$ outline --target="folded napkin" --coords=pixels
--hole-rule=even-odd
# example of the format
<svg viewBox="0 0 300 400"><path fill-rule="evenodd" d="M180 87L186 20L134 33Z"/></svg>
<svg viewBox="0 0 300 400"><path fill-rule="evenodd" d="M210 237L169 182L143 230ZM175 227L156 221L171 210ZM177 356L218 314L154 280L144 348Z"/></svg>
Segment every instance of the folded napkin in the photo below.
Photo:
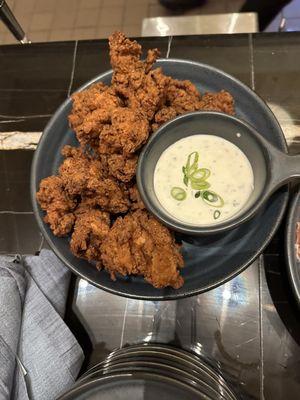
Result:
<svg viewBox="0 0 300 400"><path fill-rule="evenodd" d="M84 358L82 350L75 338L64 322L63 319L70 277L70 272L57 258L50 250L42 250L39 256L15 257L0 257L0 399L29 400L50 400L55 399L61 394L72 386L80 370Z"/></svg>

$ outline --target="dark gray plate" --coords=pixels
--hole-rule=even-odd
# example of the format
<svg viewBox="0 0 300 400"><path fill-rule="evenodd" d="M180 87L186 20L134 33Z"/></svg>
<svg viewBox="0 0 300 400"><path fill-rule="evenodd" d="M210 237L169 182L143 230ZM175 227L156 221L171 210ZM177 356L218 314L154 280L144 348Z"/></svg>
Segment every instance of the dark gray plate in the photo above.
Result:
<svg viewBox="0 0 300 400"><path fill-rule="evenodd" d="M118 400L150 400L154 399L167 400L210 400L207 396L200 394L199 392L185 384L174 379L161 376L156 374L136 372L134 373L117 373L102 377L81 385L77 386L59 398L58 400Z"/></svg>
<svg viewBox="0 0 300 400"><path fill-rule="evenodd" d="M68 126L67 117L71 109L71 100L67 99L53 116L45 129L35 154L32 166L31 183L31 191L34 211L40 228L48 243L61 260L75 273L96 286L115 294L127 297L148 300L162 300L182 298L204 292L224 283L243 271L263 250L274 234L282 218L288 199L288 190L286 186L272 196L261 211L252 219L238 228L222 234L196 239L182 236L183 244L182 252L185 260L185 267L182 272L185 282L182 288L175 290L171 288L159 289L154 288L140 277L121 277L113 282L105 271L100 272L85 260L78 259L71 254L68 239L55 237L43 220L43 213L36 202L35 195L37 189L42 178L56 173L62 161L60 150L66 144L77 145L74 135ZM279 149L287 151L285 140L279 124L270 110L262 100L246 86L231 76L210 66L189 61L181 60L158 60L157 65L162 67L166 74L178 79L189 79L196 85L201 92L225 89L231 92L236 102L236 116L249 122L268 140ZM108 85L111 78L110 71L87 83L81 90L95 82L102 81Z"/></svg>
<svg viewBox="0 0 300 400"><path fill-rule="evenodd" d="M111 373L136 372L143 372L156 373L162 376L173 378L180 382L185 383L192 387L200 393L205 395L212 400L229 400L228 397L224 396L215 388L208 383L204 381L199 377L193 375L192 371L186 371L181 369L181 366L174 367L158 361L150 360L145 358L144 360L138 359L124 359L122 362L110 363L105 367L96 371L89 375L84 380L80 380L80 383L86 383L94 379Z"/></svg>
<svg viewBox="0 0 300 400"><path fill-rule="evenodd" d="M201 357L185 350L172 347L165 345L150 343L134 345L113 351L106 360L94 366L81 377L80 381L89 377L94 373L104 369L107 366L112 366L117 363L135 360L150 360L184 370L207 384L219 392L223 393L225 397L232 400L237 399L229 384L224 379L221 374L221 370L217 366L213 367L208 360L205 360Z"/></svg>
<svg viewBox="0 0 300 400"><path fill-rule="evenodd" d="M286 251L287 261L288 273L293 290L295 296L300 308L300 262L297 258L295 245L296 241L296 226L297 222L300 222L300 188L296 194L294 195L289 212L287 221L286 236Z"/></svg>
<svg viewBox="0 0 300 400"><path fill-rule="evenodd" d="M213 382L219 388L226 392L231 398L235 398L235 395L228 384L223 377L220 367L203 356L199 356L192 352L177 348L162 344L154 343L146 343L142 344L132 345L128 347L118 349L110 354L109 360L115 361L117 357L124 356L128 357L136 353L143 355L156 356L169 362L172 362L179 365L183 368L188 368L194 372L192 373L202 375L203 379L207 378L212 383Z"/></svg>

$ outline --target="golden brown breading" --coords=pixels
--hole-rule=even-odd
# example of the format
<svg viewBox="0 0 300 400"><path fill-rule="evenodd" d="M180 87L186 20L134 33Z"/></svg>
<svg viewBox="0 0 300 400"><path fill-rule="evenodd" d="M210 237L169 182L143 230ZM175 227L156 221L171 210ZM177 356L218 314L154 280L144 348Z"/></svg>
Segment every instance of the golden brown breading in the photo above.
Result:
<svg viewBox="0 0 300 400"><path fill-rule="evenodd" d="M137 150L146 142L149 134L149 124L145 117L137 110L135 110L128 108L117 108L112 112L111 119L111 125L106 125L100 134L100 142L99 153L120 153L127 155L134 153Z"/></svg>
<svg viewBox="0 0 300 400"><path fill-rule="evenodd" d="M104 126L110 123L112 111L116 108L122 106L122 101L116 94L112 87L108 87L101 83L98 83L93 85L89 88L77 93L73 94L72 97L73 102L71 114L69 116L69 121L71 128L75 131L78 141L83 145L89 145L95 148L99 146L99 135Z"/></svg>
<svg viewBox="0 0 300 400"><path fill-rule="evenodd" d="M153 132L159 128L162 125L172 119L176 117L177 115L176 109L170 106L164 106L156 113L154 118L154 122L152 125L152 130Z"/></svg>
<svg viewBox="0 0 300 400"><path fill-rule="evenodd" d="M124 218L119 217L114 224L106 238L103 241L101 245L101 260L105 269L110 273L112 278L115 279L116 274L127 275L135 274L144 276L147 281L157 288L161 288L169 286L176 288L182 287L183 279L179 274L179 270L183 265L183 260L178 247L168 229L160 224L157 220L145 211L138 210L131 214L127 214Z"/></svg>
<svg viewBox="0 0 300 400"><path fill-rule="evenodd" d="M217 111L222 112L233 115L234 113L234 100L230 93L226 91L222 90L220 92L214 93L206 93L202 96L199 109L204 110Z"/></svg>
<svg viewBox="0 0 300 400"><path fill-rule="evenodd" d="M59 169L59 176L52 176L41 181L37 199L46 214L44 219L56 236L66 236L74 228L70 244L71 250L76 256L93 262L109 271L113 279L118 275L141 275L156 288L170 287L179 288L184 283L179 271L183 264L183 259L171 233L146 211L134 180L139 151L146 142L150 134L163 124L176 116L187 112L199 110L214 110L232 114L234 110L233 97L227 92L207 93L202 96L190 81L181 81L165 76L160 68L151 69L160 53L157 49L149 50L145 61L141 61L142 47L135 41L131 41L122 33L116 32L109 39L111 64L114 70L111 87L99 82L72 96L72 110L69 116L69 122L80 144L79 148L65 146L62 151L64 160ZM118 217L110 229L110 215L129 212L126 216Z"/></svg>
<svg viewBox="0 0 300 400"><path fill-rule="evenodd" d="M153 64L159 55L159 51L156 49L148 51L146 61L141 61L141 46L135 41L130 41L123 33L117 32L109 37L111 66L112 65L114 71L112 83L118 93L125 99L127 99L127 106L134 110L138 110L144 114L146 118L150 121L161 104L165 94L165 89L170 79L163 75L160 68L150 71Z"/></svg>
<svg viewBox="0 0 300 400"><path fill-rule="evenodd" d="M107 156L107 161L109 174L116 178L118 180L124 182L128 182L135 176L137 163L138 158L136 154L128 157L118 154L112 154Z"/></svg>
<svg viewBox="0 0 300 400"><path fill-rule="evenodd" d="M115 213L123 213L127 211L130 205L129 198L126 188L114 178L106 178L105 171L106 166L102 164L101 159L95 159L83 152L82 148L74 148L70 146L65 146L62 153L66 158L59 169L59 173L63 183L65 191L71 195L79 195L91 206L98 206L104 211Z"/></svg>
<svg viewBox="0 0 300 400"><path fill-rule="evenodd" d="M107 235L109 231L110 219L108 213L99 210L81 206L76 212L76 220L73 233L71 238L70 245L71 250L74 255L80 258L84 258L91 261L100 259L100 246L103 240Z"/></svg>
<svg viewBox="0 0 300 400"><path fill-rule="evenodd" d="M90 179L96 179L100 180L103 176L103 169L100 161L96 159L93 159L89 156L80 148L76 148L69 146L65 146L62 151L62 155L66 157L59 169L59 174L64 184L64 189L71 195L79 195L85 192L88 187L88 183Z"/></svg>
<svg viewBox="0 0 300 400"><path fill-rule="evenodd" d="M92 206L97 206L101 208L101 210L109 212L114 214L119 213L123 213L128 211L130 204L128 192L125 186L120 183L112 178L96 179L91 178L88 182L88 185L86 194L82 195L82 199L88 203Z"/></svg>
<svg viewBox="0 0 300 400"><path fill-rule="evenodd" d="M141 209L141 210L145 209L145 206L141 198L136 184L130 188L129 189L129 195L131 202L131 209L134 210Z"/></svg>
<svg viewBox="0 0 300 400"><path fill-rule="evenodd" d="M167 100L166 98L167 105L171 106L175 110L177 114L182 114L188 112L199 110L201 108L200 105L201 96L194 84L187 80L181 81L175 79L171 79L167 88Z"/></svg>
<svg viewBox="0 0 300 400"><path fill-rule="evenodd" d="M39 190L36 195L38 201L42 209L46 211L46 215L43 220L50 225L50 228L56 236L65 236L71 231L75 221L75 217L73 211L76 206L76 201L64 191L63 180L57 176L50 176L50 177L43 179L40 184Z"/></svg>

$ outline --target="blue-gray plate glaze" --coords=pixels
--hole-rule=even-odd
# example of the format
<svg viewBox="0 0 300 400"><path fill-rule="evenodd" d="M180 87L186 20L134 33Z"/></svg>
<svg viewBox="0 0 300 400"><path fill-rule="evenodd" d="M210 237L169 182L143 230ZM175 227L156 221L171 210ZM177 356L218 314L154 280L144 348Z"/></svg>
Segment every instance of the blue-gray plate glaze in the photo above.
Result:
<svg viewBox="0 0 300 400"><path fill-rule="evenodd" d="M285 251L286 249L287 265L288 273L291 285L298 304L300 308L300 260L297 259L296 252L296 245L295 247L296 239L296 229L297 225L300 221L300 187L295 194L292 200L291 205L289 212L287 221Z"/></svg>
<svg viewBox="0 0 300 400"><path fill-rule="evenodd" d="M62 161L61 150L63 146L67 144L77 146L77 141L73 132L69 127L67 117L70 112L72 104L69 97L52 117L45 129L33 159L31 179L31 192L34 211L40 228L48 243L55 253L73 272L97 286L112 293L127 297L148 300L162 300L182 298L204 292L220 285L231 279L245 269L260 254L271 239L281 220L287 204L289 188L285 187L275 193L257 215L248 222L237 228L222 234L197 239L185 237L180 238L183 242L182 251L185 261L185 267L182 271L185 282L182 288L175 290L171 288L156 289L149 284L141 277L123 277L113 282L107 272L98 270L86 261L74 257L69 249L69 239L55 237L49 228L43 221L44 214L36 202L35 194L39 186L41 179L57 173L58 168ZM283 151L287 151L284 135L276 119L265 103L249 88L233 77L210 66L190 61L171 59L161 59L155 65L162 67L165 74L181 80L187 79L193 82L201 92L227 90L232 94L235 100L236 116L251 124L268 140ZM84 89L93 83L101 81L107 84L111 81L112 71L108 71L87 83L80 90Z"/></svg>

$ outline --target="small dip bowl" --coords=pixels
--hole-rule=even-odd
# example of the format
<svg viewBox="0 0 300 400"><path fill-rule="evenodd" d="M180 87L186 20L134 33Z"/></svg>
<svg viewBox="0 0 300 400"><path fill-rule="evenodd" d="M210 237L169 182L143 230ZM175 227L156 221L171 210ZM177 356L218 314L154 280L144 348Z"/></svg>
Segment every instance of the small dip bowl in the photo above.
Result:
<svg viewBox="0 0 300 400"><path fill-rule="evenodd" d="M138 188L142 199L147 209L159 220L171 229L190 235L217 234L236 227L252 217L275 190L292 179L300 177L300 156L291 156L277 149L266 140L250 125L238 118L217 112L204 112L200 111L181 115L163 125L153 134L148 142L144 147L139 157L136 176ZM186 137L201 134L209 134L221 137L234 144L246 155L252 167L254 178L254 188L245 206L230 218L211 225L190 224L179 220L170 214L160 203L155 193L154 186L154 173L157 162L164 150L177 141Z"/></svg>

